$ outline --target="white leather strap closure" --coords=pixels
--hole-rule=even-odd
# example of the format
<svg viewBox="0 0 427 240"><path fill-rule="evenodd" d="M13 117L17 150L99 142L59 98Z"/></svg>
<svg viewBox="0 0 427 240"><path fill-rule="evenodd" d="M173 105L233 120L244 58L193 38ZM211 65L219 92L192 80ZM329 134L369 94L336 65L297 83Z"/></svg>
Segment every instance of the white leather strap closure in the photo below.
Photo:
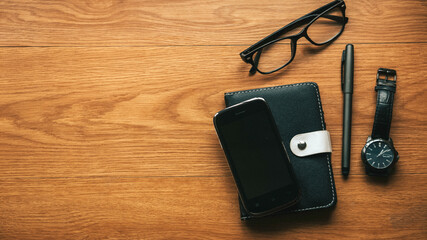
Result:
<svg viewBox="0 0 427 240"><path fill-rule="evenodd" d="M330 136L329 132L326 130L320 130L322 131L317 131L300 134L296 135L291 139L290 144L290 149L296 156L303 157L321 153L331 153L332 151Z"/></svg>

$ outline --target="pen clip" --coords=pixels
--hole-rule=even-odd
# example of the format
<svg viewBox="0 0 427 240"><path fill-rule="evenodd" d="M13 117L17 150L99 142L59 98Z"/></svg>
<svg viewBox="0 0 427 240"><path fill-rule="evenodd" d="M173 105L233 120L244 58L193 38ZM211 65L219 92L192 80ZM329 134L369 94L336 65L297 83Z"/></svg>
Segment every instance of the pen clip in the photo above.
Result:
<svg viewBox="0 0 427 240"><path fill-rule="evenodd" d="M343 92L344 90L344 73L345 69L344 67L346 59L346 50L343 50L342 54L341 65L341 88Z"/></svg>

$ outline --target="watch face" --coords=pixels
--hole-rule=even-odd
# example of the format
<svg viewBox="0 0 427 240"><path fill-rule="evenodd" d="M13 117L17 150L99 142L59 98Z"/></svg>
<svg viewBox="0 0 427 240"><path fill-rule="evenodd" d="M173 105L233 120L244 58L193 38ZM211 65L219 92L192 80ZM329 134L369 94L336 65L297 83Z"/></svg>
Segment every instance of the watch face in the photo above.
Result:
<svg viewBox="0 0 427 240"><path fill-rule="evenodd" d="M391 165L394 159L394 152L390 145L383 141L379 140L377 141L373 141L366 146L366 150L365 154L366 158L366 162L371 166L377 169L382 169L386 168Z"/></svg>

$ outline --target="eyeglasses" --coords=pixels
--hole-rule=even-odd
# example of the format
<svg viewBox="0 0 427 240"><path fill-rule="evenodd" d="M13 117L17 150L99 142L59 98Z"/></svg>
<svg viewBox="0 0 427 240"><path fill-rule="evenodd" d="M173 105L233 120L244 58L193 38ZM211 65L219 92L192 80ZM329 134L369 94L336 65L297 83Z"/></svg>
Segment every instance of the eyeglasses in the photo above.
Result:
<svg viewBox="0 0 427 240"><path fill-rule="evenodd" d="M275 72L287 66L295 57L297 42L300 38L304 37L313 44L318 46L330 43L339 37L344 30L345 24L349 21L345 14L346 7L344 0L335 0L300 18L292 22L266 37L240 53L240 55L243 61L252 65L250 72L254 73L257 71L263 74L267 74ZM293 30L307 24L297 35L285 36Z"/></svg>

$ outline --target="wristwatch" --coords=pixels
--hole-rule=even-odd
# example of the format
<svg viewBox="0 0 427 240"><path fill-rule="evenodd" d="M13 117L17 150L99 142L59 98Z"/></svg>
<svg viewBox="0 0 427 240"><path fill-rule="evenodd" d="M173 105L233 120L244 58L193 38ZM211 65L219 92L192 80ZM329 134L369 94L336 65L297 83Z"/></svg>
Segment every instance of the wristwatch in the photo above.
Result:
<svg viewBox="0 0 427 240"><path fill-rule="evenodd" d="M392 117L392 112L394 96L396 89L396 71L391 69L379 68L377 74L375 91L377 92L377 99L375 117L371 136L369 136L364 147L363 147L361 155L365 168L367 174L373 176L388 176L399 158L398 152L394 148L392 139L389 136Z"/></svg>

